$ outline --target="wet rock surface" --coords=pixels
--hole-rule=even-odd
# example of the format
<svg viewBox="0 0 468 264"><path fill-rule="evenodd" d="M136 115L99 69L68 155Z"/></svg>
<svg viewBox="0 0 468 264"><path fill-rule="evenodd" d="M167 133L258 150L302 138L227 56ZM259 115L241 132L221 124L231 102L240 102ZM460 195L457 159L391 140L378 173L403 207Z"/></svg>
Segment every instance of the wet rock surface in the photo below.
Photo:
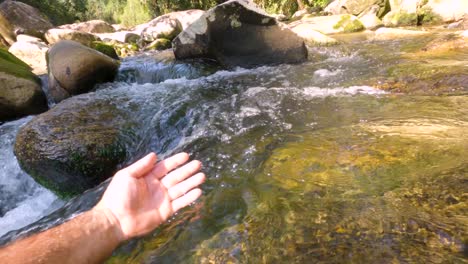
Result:
<svg viewBox="0 0 468 264"><path fill-rule="evenodd" d="M43 38L45 32L53 26L47 17L41 13L36 9L28 5L18 1L7 0L0 4L0 15L4 19L0 19L1 23L5 25L0 26L0 34L7 36L15 36L20 34L24 34L38 37ZM6 32L2 30L7 28L13 32Z"/></svg>
<svg viewBox="0 0 468 264"><path fill-rule="evenodd" d="M194 58L198 57L214 59L226 67L252 67L266 64L297 63L307 60L307 52L303 40L288 29L249 2L240 1L229 1L208 11L199 19L176 37L173 42L174 53L178 59Z"/></svg>
<svg viewBox="0 0 468 264"><path fill-rule="evenodd" d="M102 53L72 41L60 41L51 48L48 54L49 78L49 88L52 96L55 102L59 102L71 96L87 92L93 89L95 84L114 80L119 66L119 62Z"/></svg>
<svg viewBox="0 0 468 264"><path fill-rule="evenodd" d="M10 119L43 112L47 110L47 104L44 93L41 88L41 83L38 77L31 72L31 68L26 64L7 51L3 50L0 50L0 120L2 121Z"/></svg>

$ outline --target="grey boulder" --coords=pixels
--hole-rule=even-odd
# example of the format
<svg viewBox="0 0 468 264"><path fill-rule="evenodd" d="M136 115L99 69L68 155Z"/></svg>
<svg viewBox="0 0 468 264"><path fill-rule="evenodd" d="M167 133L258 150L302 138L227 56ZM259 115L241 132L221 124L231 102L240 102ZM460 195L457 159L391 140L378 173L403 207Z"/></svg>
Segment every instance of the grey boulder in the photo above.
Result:
<svg viewBox="0 0 468 264"><path fill-rule="evenodd" d="M269 64L294 63L304 62L307 58L307 50L303 40L284 25L278 22L256 6L251 1L241 0L232 0L215 7L206 12L196 21L174 39L172 45L177 59L198 58L216 59L221 65L229 68L236 67L252 67Z"/></svg>
<svg viewBox="0 0 468 264"><path fill-rule="evenodd" d="M51 48L48 53L49 87L51 95L55 102L59 102L71 96L88 92L93 89L96 84L100 83L113 81L117 73L119 66L119 62L97 51L73 41L60 41Z"/></svg>

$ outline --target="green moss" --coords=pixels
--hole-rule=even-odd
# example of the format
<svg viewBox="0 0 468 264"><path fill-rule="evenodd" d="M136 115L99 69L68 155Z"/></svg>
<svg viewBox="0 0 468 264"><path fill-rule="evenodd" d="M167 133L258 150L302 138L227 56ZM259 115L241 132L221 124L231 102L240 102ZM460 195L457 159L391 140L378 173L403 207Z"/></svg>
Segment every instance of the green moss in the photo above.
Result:
<svg viewBox="0 0 468 264"><path fill-rule="evenodd" d="M442 17L439 15L433 12L433 11L430 7L426 7L426 6L418 10L417 19L418 17L418 25L437 24L442 23L443 21Z"/></svg>
<svg viewBox="0 0 468 264"><path fill-rule="evenodd" d="M7 51L0 48L0 72L2 72L21 78L30 80L39 84L41 83L39 78L31 72L30 67L25 63Z"/></svg>
<svg viewBox="0 0 468 264"><path fill-rule="evenodd" d="M163 50L171 48L172 44L172 42L168 39L162 38L160 38L151 43L145 48L148 50Z"/></svg>
<svg viewBox="0 0 468 264"><path fill-rule="evenodd" d="M15 56L7 50L2 48L0 48L0 60L10 62L28 69L31 70L31 67L20 59Z"/></svg>
<svg viewBox="0 0 468 264"><path fill-rule="evenodd" d="M99 41L94 41L93 43L92 41L91 47L96 50L114 59L119 59L119 56L118 56L116 51L113 46L109 45Z"/></svg>
<svg viewBox="0 0 468 264"><path fill-rule="evenodd" d="M336 30L342 28L345 33L348 33L357 32L365 29L364 25L357 19L353 19L350 15L343 15L342 18L332 27Z"/></svg>
<svg viewBox="0 0 468 264"><path fill-rule="evenodd" d="M418 21L418 15L415 13L409 13L405 12L401 11L403 12L399 12L391 13L390 12L389 17L386 17L384 23L387 26L413 26L417 25Z"/></svg>

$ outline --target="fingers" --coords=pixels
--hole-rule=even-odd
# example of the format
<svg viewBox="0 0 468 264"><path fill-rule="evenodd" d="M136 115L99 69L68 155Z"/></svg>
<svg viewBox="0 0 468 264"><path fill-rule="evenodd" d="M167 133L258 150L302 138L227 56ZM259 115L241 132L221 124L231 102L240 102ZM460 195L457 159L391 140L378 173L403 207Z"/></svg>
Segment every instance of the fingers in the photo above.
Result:
<svg viewBox="0 0 468 264"><path fill-rule="evenodd" d="M192 190L186 194L177 199L173 201L172 200L172 205L173 211L174 213L181 209L182 208L189 205L200 197L202 193L201 189L197 188Z"/></svg>
<svg viewBox="0 0 468 264"><path fill-rule="evenodd" d="M187 162L189 158L189 154L182 152L168 158L156 164L154 168L151 172L151 173L155 178L159 179L163 177L168 173L173 170L179 167Z"/></svg>
<svg viewBox="0 0 468 264"><path fill-rule="evenodd" d="M194 160L177 169L173 171L168 174L163 178L162 178L161 182L166 188L168 190L172 187L181 182L187 178L193 175L201 169L201 162L196 160Z"/></svg>
<svg viewBox="0 0 468 264"><path fill-rule="evenodd" d="M145 175L151 171L155 165L155 163L157 159L157 157L155 153L150 153L143 158L139 160L131 165L123 169L122 172L128 173L131 176L135 178L139 178Z"/></svg>
<svg viewBox="0 0 468 264"><path fill-rule="evenodd" d="M174 200L182 196L187 193L191 190L202 184L205 180L205 174L201 173L197 173L197 174L177 184L168 190L168 194L171 200Z"/></svg>

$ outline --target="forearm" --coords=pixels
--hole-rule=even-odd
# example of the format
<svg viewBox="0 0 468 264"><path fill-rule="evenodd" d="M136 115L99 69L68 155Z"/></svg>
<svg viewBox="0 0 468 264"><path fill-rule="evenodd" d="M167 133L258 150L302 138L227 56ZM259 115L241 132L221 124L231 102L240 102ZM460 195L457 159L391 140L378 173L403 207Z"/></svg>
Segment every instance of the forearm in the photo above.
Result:
<svg viewBox="0 0 468 264"><path fill-rule="evenodd" d="M80 215L64 224L28 238L16 242L4 248L0 248L0 258L3 263L102 263L123 240L123 236L115 219L104 211L94 209Z"/></svg>

